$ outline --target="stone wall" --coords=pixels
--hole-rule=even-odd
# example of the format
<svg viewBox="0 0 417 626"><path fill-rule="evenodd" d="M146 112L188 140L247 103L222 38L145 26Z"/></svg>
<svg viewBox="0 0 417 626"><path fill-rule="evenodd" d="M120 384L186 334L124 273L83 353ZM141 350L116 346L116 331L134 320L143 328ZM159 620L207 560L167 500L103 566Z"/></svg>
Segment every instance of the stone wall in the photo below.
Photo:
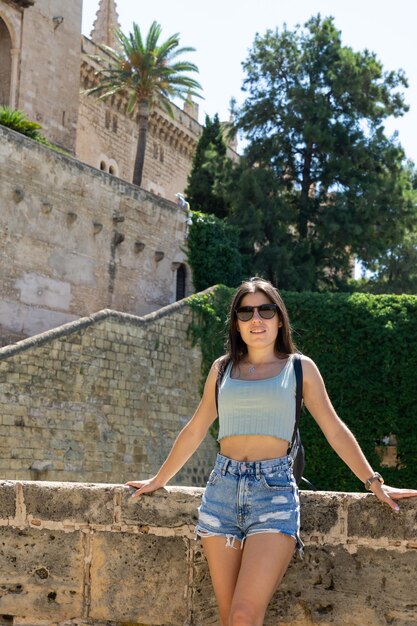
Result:
<svg viewBox="0 0 417 626"><path fill-rule="evenodd" d="M201 361L200 350L191 344L188 332L192 314L186 299L141 318L109 311L103 311L0 350L0 479L120 482L153 475L164 460L177 434L192 415L198 403ZM174 480L175 484L204 485L217 451L211 434L207 436L201 447Z"/></svg>
<svg viewBox="0 0 417 626"><path fill-rule="evenodd" d="M171 487L129 503L130 489L117 485L84 485L73 483L10 482L0 483L0 624L12 626L218 626L217 613L208 572L199 541L194 540L194 526L202 489ZM411 626L417 623L416 587L417 501L404 501L399 515L382 505L370 494L314 493L304 491L301 495L302 511L302 536L306 546L304 561L294 559L267 612L264 626L388 626Z"/></svg>
<svg viewBox="0 0 417 626"><path fill-rule="evenodd" d="M183 247L186 235L186 212L175 204L165 200L45 147L4 127L0 127L0 337L4 335L3 345L11 338L30 336L107 307L137 315L142 315L175 301L177 269L184 261ZM186 294L191 293L191 280L188 276Z"/></svg>

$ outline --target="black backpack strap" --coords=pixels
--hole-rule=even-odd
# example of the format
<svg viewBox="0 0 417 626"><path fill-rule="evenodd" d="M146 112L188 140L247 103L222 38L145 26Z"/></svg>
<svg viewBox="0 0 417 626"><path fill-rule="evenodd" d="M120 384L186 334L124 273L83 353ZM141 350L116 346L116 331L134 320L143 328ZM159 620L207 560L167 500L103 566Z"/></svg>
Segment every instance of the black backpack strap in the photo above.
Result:
<svg viewBox="0 0 417 626"><path fill-rule="evenodd" d="M299 430L299 426L301 414L301 410L303 401L303 374L301 356L300 354L294 354L294 369L296 380L296 410L294 430L290 448L288 450L288 454L291 454L293 461L296 457L300 446L303 448L301 441ZM307 484L309 488L315 491L317 490L314 484L301 475L300 480ZM304 464L304 448L303 450L303 466Z"/></svg>
<svg viewBox="0 0 417 626"><path fill-rule="evenodd" d="M217 375L215 393L216 409L218 414L218 399L219 389L224 375L227 367L231 360L229 355L224 355L219 362L218 372Z"/></svg>
<svg viewBox="0 0 417 626"><path fill-rule="evenodd" d="M298 354L294 354L293 360L293 364L296 380L296 409L294 429L290 447L289 448L288 452L293 450L296 439L300 421L301 413L302 402L303 380L303 373L302 369L301 356Z"/></svg>

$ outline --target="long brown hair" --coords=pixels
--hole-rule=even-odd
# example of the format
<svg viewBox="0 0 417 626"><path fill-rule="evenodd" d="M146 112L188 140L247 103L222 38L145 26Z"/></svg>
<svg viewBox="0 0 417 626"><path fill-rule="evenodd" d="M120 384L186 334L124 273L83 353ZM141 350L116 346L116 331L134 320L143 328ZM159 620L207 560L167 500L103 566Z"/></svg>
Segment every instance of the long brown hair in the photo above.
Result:
<svg viewBox="0 0 417 626"><path fill-rule="evenodd" d="M277 304L279 320L281 323L275 343L275 351L276 355L283 354L294 354L297 350L292 338L292 330L287 310L281 296L276 288L268 281L258 277L253 277L248 280L243 282L237 290L231 304L229 316L228 353L235 366L248 352L246 343L242 339L237 327L237 319L235 311L240 305L241 301L245 295L262 291L271 303Z"/></svg>

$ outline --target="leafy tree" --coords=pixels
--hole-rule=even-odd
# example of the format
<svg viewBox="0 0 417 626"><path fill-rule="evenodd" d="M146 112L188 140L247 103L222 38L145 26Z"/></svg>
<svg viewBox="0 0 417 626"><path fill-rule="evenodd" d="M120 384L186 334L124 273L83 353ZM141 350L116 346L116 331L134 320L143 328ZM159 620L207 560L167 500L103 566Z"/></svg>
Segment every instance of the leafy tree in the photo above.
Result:
<svg viewBox="0 0 417 626"><path fill-rule="evenodd" d="M230 170L230 161L226 155L227 150L223 135L223 130L217 114L212 119L207 115L202 133L197 144L191 171L188 180L188 184L185 194L193 211L213 214L220 218L226 217L228 208L223 186Z"/></svg>
<svg viewBox="0 0 417 626"><path fill-rule="evenodd" d="M376 262L372 263L368 263L368 269L372 271L371 277L367 279L362 279L359 281L354 281L354 287L359 290L375 293L394 293L398 294L405 293L417 293L417 218L411 227L406 229L402 240L397 244L388 249L384 254L380 255ZM412 181L414 197L414 204L417 212L417 171L411 161L408 165L409 177Z"/></svg>
<svg viewBox="0 0 417 626"><path fill-rule="evenodd" d="M188 238L187 260L192 270L193 281L196 291L201 291L215 284L222 284L233 288L243 279L241 258L238 248L238 230L215 216L192 211L192 222L189 229Z"/></svg>
<svg viewBox="0 0 417 626"><path fill-rule="evenodd" d="M106 98L116 93L125 91L130 95L128 107L129 113L137 106L139 132L133 177L133 184L141 186L147 138L147 132L150 112L156 101L172 117L173 113L169 98L179 98L185 100L192 96L199 96L200 84L186 73L198 72L196 65L190 62L177 60L180 55L194 51L194 48L188 47L179 48L179 33L172 35L164 42L160 43L161 27L157 22L153 22L144 41L137 23L133 23L133 32L126 36L120 30L116 33L120 44L121 52L105 46L102 47L111 55L110 67L105 59L95 58L105 66L97 72L100 84L84 92L89 95L98 93L100 98Z"/></svg>
<svg viewBox="0 0 417 626"><path fill-rule="evenodd" d="M375 293L390 293L401 294L405 293L412 294L417 294L417 232L406 234L402 242L389 251L380 259L376 265L376 271L373 277L369 279L359 286L359 290L363 290Z"/></svg>
<svg viewBox="0 0 417 626"><path fill-rule="evenodd" d="M280 287L286 289L290 286L294 290L303 290L315 284L316 270L313 259L306 244L296 238L294 224L296 217L294 206L287 198L288 193L281 189L272 170L259 167L249 168L244 158L239 167L234 170L234 181L229 187L232 205L228 221L239 229L240 237L239 248L243 258L243 265L246 275L254 274L264 276Z"/></svg>
<svg viewBox="0 0 417 626"><path fill-rule="evenodd" d="M267 31L264 36L257 35L244 67L246 74L244 89L248 95L240 110L235 111L236 127L244 132L249 142L245 154L250 173L241 171L242 179L235 185L233 215L234 222L244 219L242 246L248 249L256 262L264 266L264 274L285 288L304 289L337 288L350 274L353 254L369 265L401 242L406 229L411 228L415 220L415 205L404 153L396 138L385 136L384 121L391 116L402 116L407 110L401 90L408 85L403 72L385 72L375 55L368 51L356 52L341 43L341 33L334 27L333 18L322 19L319 15L306 22L304 29Z"/></svg>

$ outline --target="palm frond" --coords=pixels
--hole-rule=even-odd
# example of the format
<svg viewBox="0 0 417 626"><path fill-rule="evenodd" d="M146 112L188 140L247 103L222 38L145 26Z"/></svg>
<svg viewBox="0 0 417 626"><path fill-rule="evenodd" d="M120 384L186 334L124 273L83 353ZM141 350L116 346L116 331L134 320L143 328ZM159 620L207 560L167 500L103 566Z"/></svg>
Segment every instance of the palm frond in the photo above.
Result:
<svg viewBox="0 0 417 626"><path fill-rule="evenodd" d="M174 50L170 53L169 57L169 61L171 61L183 54L196 51L196 49L192 47L183 47L176 50Z"/></svg>
<svg viewBox="0 0 417 626"><path fill-rule="evenodd" d="M182 54L196 51L191 47L179 47L179 33L172 35L166 41L159 43L162 30L160 25L154 20L144 41L139 25L133 23L133 31L126 35L119 30L116 34L121 48L120 52L103 45L103 49L109 54L110 59L94 59L105 66L95 72L100 84L84 91L87 95L98 94L101 100L121 91L127 91L129 95L128 111L132 110L137 103L147 101L151 106L156 100L163 104L163 108L171 115L173 110L167 99L179 97L184 100L192 96L200 97L201 86L197 80L186 74L191 73L198 73L198 68L194 63L184 60L175 60Z"/></svg>
<svg viewBox="0 0 417 626"><path fill-rule="evenodd" d="M157 46L158 40L161 34L162 30L161 25L155 21L151 25L147 35L146 42L145 46L148 51L154 50Z"/></svg>

